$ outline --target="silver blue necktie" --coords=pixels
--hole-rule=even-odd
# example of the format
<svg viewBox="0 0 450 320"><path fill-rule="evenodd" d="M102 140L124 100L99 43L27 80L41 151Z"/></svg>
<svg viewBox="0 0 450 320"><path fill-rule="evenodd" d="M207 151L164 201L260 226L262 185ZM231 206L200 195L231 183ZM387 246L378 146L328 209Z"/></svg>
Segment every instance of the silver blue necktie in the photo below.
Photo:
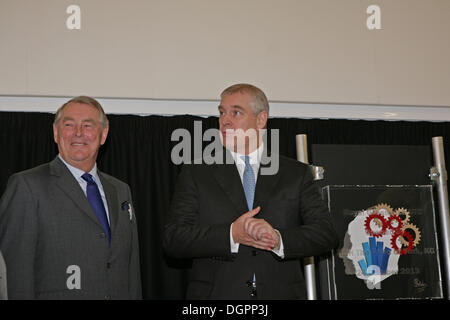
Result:
<svg viewBox="0 0 450 320"><path fill-rule="evenodd" d="M249 156L242 156L241 159L243 159L245 163L245 167L243 175L243 186L249 210L253 209L254 196L255 190L255 176L252 168L249 161Z"/></svg>

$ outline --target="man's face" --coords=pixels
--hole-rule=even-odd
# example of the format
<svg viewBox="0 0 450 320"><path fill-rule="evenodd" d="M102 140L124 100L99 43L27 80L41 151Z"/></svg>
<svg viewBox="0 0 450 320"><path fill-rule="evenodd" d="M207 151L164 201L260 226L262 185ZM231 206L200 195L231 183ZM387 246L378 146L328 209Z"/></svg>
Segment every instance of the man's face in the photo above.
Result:
<svg viewBox="0 0 450 320"><path fill-rule="evenodd" d="M267 122L267 111L262 111L257 115L254 114L251 106L253 99L251 95L247 93L236 92L232 94L224 95L218 108L220 116L219 123L223 145L230 150L243 154L248 154L255 150L259 146L262 141L260 138L260 129L264 129Z"/></svg>
<svg viewBox="0 0 450 320"><path fill-rule="evenodd" d="M108 132L108 127L103 129L100 119L100 112L94 107L87 104L72 102L67 105L63 110L59 122L53 125L54 139L58 146L59 153L66 162L75 167L86 172L90 171L94 166L100 146L105 143Z"/></svg>

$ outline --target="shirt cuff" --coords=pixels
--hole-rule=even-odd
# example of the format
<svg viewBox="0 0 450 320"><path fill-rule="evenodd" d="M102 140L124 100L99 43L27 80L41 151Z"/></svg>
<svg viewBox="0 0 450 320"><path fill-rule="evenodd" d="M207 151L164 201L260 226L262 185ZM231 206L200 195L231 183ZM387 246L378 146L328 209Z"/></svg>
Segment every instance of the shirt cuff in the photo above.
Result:
<svg viewBox="0 0 450 320"><path fill-rule="evenodd" d="M280 241L280 246L278 250L274 249L271 251L274 253L282 259L284 259L284 247L281 235L279 231L275 229L274 229L277 234L279 235Z"/></svg>
<svg viewBox="0 0 450 320"><path fill-rule="evenodd" d="M239 247L239 243L235 243L232 236L232 224L230 227L230 243L231 253L238 253Z"/></svg>

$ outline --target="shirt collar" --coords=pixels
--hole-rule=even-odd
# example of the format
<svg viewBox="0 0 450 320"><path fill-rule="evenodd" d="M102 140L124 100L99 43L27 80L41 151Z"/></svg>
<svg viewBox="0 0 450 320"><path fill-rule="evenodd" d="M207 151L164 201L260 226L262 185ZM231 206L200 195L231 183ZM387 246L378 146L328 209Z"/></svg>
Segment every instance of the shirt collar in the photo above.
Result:
<svg viewBox="0 0 450 320"><path fill-rule="evenodd" d="M84 181L81 177L85 172L69 164L64 160L60 154L58 154L58 156L60 159L66 166L72 174L77 180L81 180L80 179ZM96 163L95 163L93 168L87 173L91 174L96 182L100 181L99 178L97 171L97 167Z"/></svg>
<svg viewBox="0 0 450 320"><path fill-rule="evenodd" d="M261 145L255 150L252 153L248 154L249 158L249 161L251 165L258 164L260 163L261 159L264 149L264 145L262 142ZM245 160L241 157L245 156L245 155L233 152L234 151L229 150L236 164L243 165L245 165Z"/></svg>

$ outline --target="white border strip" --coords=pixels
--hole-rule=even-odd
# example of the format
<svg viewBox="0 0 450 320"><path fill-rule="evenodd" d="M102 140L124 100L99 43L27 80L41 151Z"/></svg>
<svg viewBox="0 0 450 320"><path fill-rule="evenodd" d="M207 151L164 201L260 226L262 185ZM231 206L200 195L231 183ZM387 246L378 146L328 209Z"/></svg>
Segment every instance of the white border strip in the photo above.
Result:
<svg viewBox="0 0 450 320"><path fill-rule="evenodd" d="M432 121L442 122L450 120L450 107L416 106L357 105L353 104L326 104L304 103L270 102L270 116L286 118L290 117L308 119L312 118L321 119L348 119L381 120ZM188 114L202 116L217 116L218 101L206 100L166 100L144 99L98 98L107 114L168 115L181 115ZM54 113L60 106L72 97L11 96L0 96L0 111L27 112L45 112Z"/></svg>

